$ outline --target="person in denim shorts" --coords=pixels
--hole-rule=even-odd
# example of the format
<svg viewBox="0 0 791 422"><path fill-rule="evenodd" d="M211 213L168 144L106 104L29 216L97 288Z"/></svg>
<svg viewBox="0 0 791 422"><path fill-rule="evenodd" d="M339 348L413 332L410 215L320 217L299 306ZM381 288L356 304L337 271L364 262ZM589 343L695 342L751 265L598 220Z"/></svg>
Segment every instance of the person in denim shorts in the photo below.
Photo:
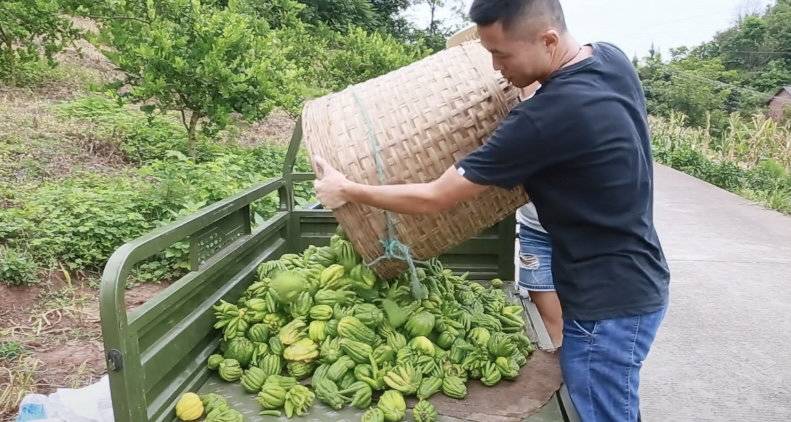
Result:
<svg viewBox="0 0 791 422"><path fill-rule="evenodd" d="M539 221L536 209L532 202L520 207L516 215L519 226L519 242L520 246L519 259L519 275L516 288L520 296L524 298L529 298L536 305L553 343L558 348L562 343L563 321L561 307L554 285L551 266L552 255L551 240L548 234Z"/></svg>

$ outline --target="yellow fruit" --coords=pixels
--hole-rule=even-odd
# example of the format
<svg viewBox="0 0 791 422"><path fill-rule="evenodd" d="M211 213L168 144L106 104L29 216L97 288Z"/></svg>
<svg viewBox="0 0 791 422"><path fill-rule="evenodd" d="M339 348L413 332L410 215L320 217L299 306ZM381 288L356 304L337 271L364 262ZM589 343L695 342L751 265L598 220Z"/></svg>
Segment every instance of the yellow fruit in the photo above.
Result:
<svg viewBox="0 0 791 422"><path fill-rule="evenodd" d="M202 402L198 395L194 393L185 393L179 400L176 405L176 414L179 419L183 421L193 421L198 419L202 416L204 409Z"/></svg>

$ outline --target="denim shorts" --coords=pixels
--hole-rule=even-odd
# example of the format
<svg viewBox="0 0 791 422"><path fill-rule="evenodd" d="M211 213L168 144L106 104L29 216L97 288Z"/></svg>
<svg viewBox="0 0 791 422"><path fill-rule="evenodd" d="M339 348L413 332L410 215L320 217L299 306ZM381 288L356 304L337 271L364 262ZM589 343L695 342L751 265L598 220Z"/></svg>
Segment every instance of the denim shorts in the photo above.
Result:
<svg viewBox="0 0 791 422"><path fill-rule="evenodd" d="M551 266L551 245L549 235L520 224L519 235L520 250L519 259L519 275L518 286L523 289L530 291L554 291L555 287L553 281Z"/></svg>

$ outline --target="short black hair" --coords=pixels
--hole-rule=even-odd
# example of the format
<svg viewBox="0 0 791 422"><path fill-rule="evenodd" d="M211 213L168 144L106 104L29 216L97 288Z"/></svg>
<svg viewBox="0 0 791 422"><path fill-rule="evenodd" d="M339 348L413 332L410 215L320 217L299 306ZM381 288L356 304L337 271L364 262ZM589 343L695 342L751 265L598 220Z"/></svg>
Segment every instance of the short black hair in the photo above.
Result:
<svg viewBox="0 0 791 422"><path fill-rule="evenodd" d="M559 0L474 0L469 13L470 19L479 26L486 26L500 22L505 30L511 29L516 24L542 17L546 22L551 24L564 33L567 29L564 14Z"/></svg>

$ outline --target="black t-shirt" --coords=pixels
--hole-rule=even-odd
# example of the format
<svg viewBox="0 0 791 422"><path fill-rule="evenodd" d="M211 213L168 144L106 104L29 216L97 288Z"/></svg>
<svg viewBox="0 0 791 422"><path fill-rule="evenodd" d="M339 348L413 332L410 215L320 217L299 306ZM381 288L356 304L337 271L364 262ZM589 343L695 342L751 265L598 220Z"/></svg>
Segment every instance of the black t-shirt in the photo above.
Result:
<svg viewBox="0 0 791 422"><path fill-rule="evenodd" d="M598 320L643 314L659 310L667 304L669 272L653 221L653 167L644 93L635 70L627 57L614 45L603 43L592 44L593 56L550 75L532 99L517 104L485 144L456 164L458 172L473 183L511 188L523 184L536 207L542 224L550 234L553 248L552 271L565 319Z"/></svg>

